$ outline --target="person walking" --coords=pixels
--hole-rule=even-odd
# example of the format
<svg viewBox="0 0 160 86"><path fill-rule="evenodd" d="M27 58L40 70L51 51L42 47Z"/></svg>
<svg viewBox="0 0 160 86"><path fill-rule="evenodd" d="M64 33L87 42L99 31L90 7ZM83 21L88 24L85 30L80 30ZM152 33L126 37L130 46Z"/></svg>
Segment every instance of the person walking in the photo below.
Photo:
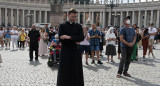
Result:
<svg viewBox="0 0 160 86"><path fill-rule="evenodd" d="M79 47L80 42L84 40L84 36L82 26L80 24L76 23L75 23L77 19L77 11L75 9L71 8L68 13L68 19L70 20L64 23L59 26L59 38L62 45L61 50L59 66L58 73L57 82L57 86L84 86L83 70L82 65L81 53Z"/></svg>
<svg viewBox="0 0 160 86"><path fill-rule="evenodd" d="M29 52L30 60L28 61L33 61L33 51L35 51L35 60L38 61L38 48L39 46L38 39L40 36L39 31L36 30L36 26L34 25L32 25L32 27L31 32L30 30L28 36L30 40L30 45Z"/></svg>
<svg viewBox="0 0 160 86"><path fill-rule="evenodd" d="M157 32L156 28L152 27L155 25L152 23L151 22L149 29L148 27L149 31L148 32L150 36L149 41L148 47L149 47L148 57L150 57L150 53L151 53L153 58L155 58L155 57L153 53L153 48L152 50L154 42L154 38Z"/></svg>
<svg viewBox="0 0 160 86"><path fill-rule="evenodd" d="M120 32L120 36L121 46L122 44L121 48L122 58L120 62L118 71L117 78L120 78L123 71L123 75L128 77L132 77L131 76L128 72L129 66L131 61L131 57L133 50L133 45L135 44L136 38L135 31L134 29L130 27L130 16L126 16L128 17L125 17L123 21L124 25L124 26L125 27L121 28Z"/></svg>
<svg viewBox="0 0 160 86"><path fill-rule="evenodd" d="M99 45L99 39L101 38L100 33L101 32L97 29L96 24L92 24L92 28L89 32L90 36L90 48L91 52L92 60L91 64L95 64L95 59L94 61L95 58L93 57L96 55L94 55L96 51L97 59L98 59L97 63L100 64L104 64L100 61L100 57L99 52L100 52Z"/></svg>
<svg viewBox="0 0 160 86"><path fill-rule="evenodd" d="M150 36L148 32L148 28L146 28L142 34L141 38L142 36L142 40L143 52L143 60L145 61L146 56L145 58L145 56L147 52L148 45Z"/></svg>
<svg viewBox="0 0 160 86"><path fill-rule="evenodd" d="M111 56L111 62L115 63L113 59L113 56L116 55L116 46L115 48L116 41L116 39L117 41L116 36L114 32L114 28L112 27L110 27L108 31L109 32L107 32L105 37L106 37L107 44L106 45L106 51L105 55L107 55L107 59L108 61L106 62L109 62L109 56Z"/></svg>

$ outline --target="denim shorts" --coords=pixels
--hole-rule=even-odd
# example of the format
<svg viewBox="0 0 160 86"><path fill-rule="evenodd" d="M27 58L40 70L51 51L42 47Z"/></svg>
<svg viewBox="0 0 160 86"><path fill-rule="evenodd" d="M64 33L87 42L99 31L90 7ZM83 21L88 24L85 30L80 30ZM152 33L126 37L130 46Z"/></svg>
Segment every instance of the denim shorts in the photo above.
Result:
<svg viewBox="0 0 160 86"><path fill-rule="evenodd" d="M90 45L80 45L80 50L82 54L85 50L85 53L89 53Z"/></svg>
<svg viewBox="0 0 160 86"><path fill-rule="evenodd" d="M99 45L90 45L90 49L91 51L95 51L100 50Z"/></svg>

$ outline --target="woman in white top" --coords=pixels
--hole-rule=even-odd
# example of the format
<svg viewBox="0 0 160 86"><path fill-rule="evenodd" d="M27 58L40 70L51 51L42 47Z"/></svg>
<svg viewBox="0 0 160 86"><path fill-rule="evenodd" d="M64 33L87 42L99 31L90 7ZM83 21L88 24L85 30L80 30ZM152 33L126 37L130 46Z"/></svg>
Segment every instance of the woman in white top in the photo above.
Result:
<svg viewBox="0 0 160 86"><path fill-rule="evenodd" d="M18 47L17 46L18 33L17 28L18 27L14 26L12 31L11 32L11 37L12 45L13 49L12 50L17 50ZM16 48L14 46L15 43ZM14 49L14 48L15 48L15 49Z"/></svg>
<svg viewBox="0 0 160 86"><path fill-rule="evenodd" d="M90 43L89 42L90 36L88 32L88 28L87 27L83 27L84 36L85 38L84 39L80 44L81 57L83 57L83 53L85 50L86 63L87 66L88 64L88 59L89 55Z"/></svg>
<svg viewBox="0 0 160 86"><path fill-rule="evenodd" d="M4 45L4 39L3 41L4 36L4 32L3 27L0 27L0 39L2 49Z"/></svg>
<svg viewBox="0 0 160 86"><path fill-rule="evenodd" d="M113 56L116 55L116 50L115 46L116 40L117 40L114 32L114 28L112 27L110 27L108 31L108 33L107 31L105 38L106 36L106 42L107 40L106 45L106 53L105 53L107 56L108 63L109 61L109 57L111 54L111 62L113 62L114 64Z"/></svg>
<svg viewBox="0 0 160 86"><path fill-rule="evenodd" d="M40 36L39 49L39 54L38 52L39 56L45 56L43 55L47 54L47 42L44 40L47 40L47 34L44 28L41 28L40 32Z"/></svg>

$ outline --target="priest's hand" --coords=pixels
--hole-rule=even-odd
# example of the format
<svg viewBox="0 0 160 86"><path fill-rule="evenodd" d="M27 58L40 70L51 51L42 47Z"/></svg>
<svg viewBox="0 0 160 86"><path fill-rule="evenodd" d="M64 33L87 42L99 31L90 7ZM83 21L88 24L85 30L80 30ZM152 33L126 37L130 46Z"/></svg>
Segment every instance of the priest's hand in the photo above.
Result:
<svg viewBox="0 0 160 86"><path fill-rule="evenodd" d="M71 36L66 35L62 35L61 37L60 35L60 39L63 39L61 40L66 39L71 39Z"/></svg>
<svg viewBox="0 0 160 86"><path fill-rule="evenodd" d="M80 45L80 42L76 42L77 45Z"/></svg>

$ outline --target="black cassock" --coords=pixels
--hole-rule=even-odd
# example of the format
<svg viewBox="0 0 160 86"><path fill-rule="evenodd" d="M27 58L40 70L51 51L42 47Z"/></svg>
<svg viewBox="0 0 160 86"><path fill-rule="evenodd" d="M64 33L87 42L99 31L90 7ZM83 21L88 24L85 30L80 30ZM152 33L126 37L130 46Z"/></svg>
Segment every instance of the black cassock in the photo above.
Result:
<svg viewBox="0 0 160 86"><path fill-rule="evenodd" d="M63 35L66 35L71 36L71 39L69 39L61 40L60 38L61 44L62 42L61 53L59 67L58 71L57 86L84 86L83 72L82 63L81 55L78 45L77 46L76 42L79 42L84 40L84 36L82 26L80 24L76 23L71 24L68 22L64 22L66 23L61 24L59 28L59 37Z"/></svg>

